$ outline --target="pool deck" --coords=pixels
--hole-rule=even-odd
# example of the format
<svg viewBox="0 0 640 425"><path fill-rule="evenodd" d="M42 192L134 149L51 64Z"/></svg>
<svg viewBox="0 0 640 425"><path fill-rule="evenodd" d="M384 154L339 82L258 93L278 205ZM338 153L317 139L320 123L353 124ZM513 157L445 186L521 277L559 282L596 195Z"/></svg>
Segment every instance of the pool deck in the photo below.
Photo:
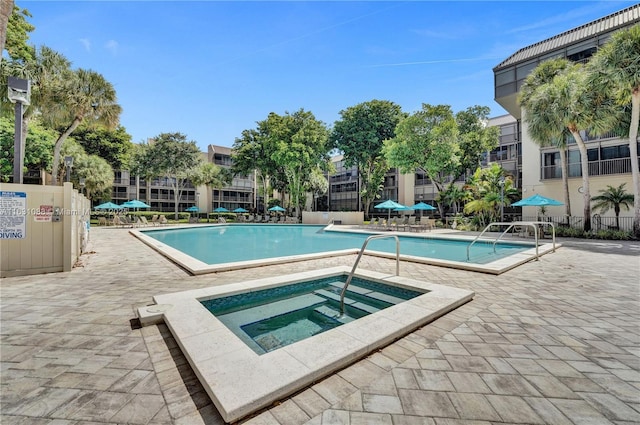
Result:
<svg viewBox="0 0 640 425"><path fill-rule="evenodd" d="M373 424L484 425L504 423L551 424L640 424L640 242L561 240L563 248L497 276L403 261L400 276L475 291L473 301L243 422L247 424ZM81 263L72 272L0 279L0 423L5 424L222 424L221 418L165 325L136 328L134 318L138 308L152 303L152 296L328 267L353 265L355 255L297 262L193 277L120 228L91 228L90 254L83 255ZM360 267L382 273L394 273L395 261L364 255Z"/></svg>

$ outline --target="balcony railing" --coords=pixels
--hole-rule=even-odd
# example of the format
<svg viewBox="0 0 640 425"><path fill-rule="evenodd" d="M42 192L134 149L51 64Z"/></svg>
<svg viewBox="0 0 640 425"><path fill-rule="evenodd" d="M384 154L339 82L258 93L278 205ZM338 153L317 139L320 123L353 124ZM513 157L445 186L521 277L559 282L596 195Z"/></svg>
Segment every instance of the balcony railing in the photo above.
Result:
<svg viewBox="0 0 640 425"><path fill-rule="evenodd" d="M614 159L595 161L589 163L589 175L592 176L604 175L625 174L631 173L631 162L630 158L618 158ZM561 165L542 166L542 179L558 179L562 177ZM582 176L580 163L569 164L568 177L580 177Z"/></svg>

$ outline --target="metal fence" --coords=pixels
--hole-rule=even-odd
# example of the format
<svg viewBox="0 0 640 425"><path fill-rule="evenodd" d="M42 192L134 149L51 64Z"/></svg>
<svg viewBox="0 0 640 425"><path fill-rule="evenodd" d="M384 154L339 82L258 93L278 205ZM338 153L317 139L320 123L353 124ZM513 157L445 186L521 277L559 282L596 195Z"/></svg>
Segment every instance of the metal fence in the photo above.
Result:
<svg viewBox="0 0 640 425"><path fill-rule="evenodd" d="M632 231L633 227L633 217L620 217L619 220L619 229L618 229L615 216L603 216L599 214L593 214L591 221L591 226L594 231L605 230L615 230ZM560 226L567 226L579 229L583 228L584 221L582 216L548 216L530 216L516 217L515 220L530 221L548 221Z"/></svg>

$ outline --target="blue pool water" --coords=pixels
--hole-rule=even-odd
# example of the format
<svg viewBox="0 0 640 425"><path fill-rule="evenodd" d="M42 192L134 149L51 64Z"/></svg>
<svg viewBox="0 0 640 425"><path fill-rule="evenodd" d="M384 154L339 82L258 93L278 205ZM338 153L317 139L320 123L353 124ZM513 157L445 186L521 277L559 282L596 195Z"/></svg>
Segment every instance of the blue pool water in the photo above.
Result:
<svg viewBox="0 0 640 425"><path fill-rule="evenodd" d="M202 301L203 305L243 341L258 354L263 354L328 330L423 294L424 293L356 277L352 279L345 296L345 313L340 315L340 293L346 281L347 275L341 275L225 297Z"/></svg>
<svg viewBox="0 0 640 425"><path fill-rule="evenodd" d="M144 231L147 235L161 242L209 265L318 253L348 249L359 249L369 234L324 231L324 226L302 225L268 225L240 225L212 226ZM494 254L492 244L479 242L473 245L470 252L470 261L467 260L467 247L470 242L449 239L406 237L400 236L400 247L401 255L407 255L476 264L485 264L531 248L527 245L507 243L498 243ZM371 241L368 245L367 250L395 253L395 241L392 237Z"/></svg>

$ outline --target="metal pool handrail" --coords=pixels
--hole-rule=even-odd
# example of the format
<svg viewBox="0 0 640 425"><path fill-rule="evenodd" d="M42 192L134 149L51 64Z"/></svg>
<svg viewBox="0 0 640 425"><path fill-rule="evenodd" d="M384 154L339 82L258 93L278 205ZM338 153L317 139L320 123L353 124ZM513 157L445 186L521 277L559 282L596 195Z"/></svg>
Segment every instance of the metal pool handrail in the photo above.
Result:
<svg viewBox="0 0 640 425"><path fill-rule="evenodd" d="M396 276L400 275L399 274L399 263L400 245L400 241L397 235L372 235L367 238L363 244L360 250L357 258L349 275L341 292L340 297L340 315L342 316L344 313L344 302L345 294L350 283L356 270L360 260L370 240L377 239L394 237L396 241Z"/></svg>
<svg viewBox="0 0 640 425"><path fill-rule="evenodd" d="M493 245L494 254L496 250L495 245L502 237L505 234L511 229L516 226L523 226L532 227L534 231L536 254L536 260L540 259L538 250L539 244L538 229L538 225L546 226L550 225L552 228L553 252L555 252L556 243L555 230L555 225L551 222L544 222L540 221L530 222L519 221L517 222L493 222L487 225L483 231L467 246L467 260L470 260L470 248L483 234L493 226L508 226L506 230L501 233L493 242L492 247Z"/></svg>

